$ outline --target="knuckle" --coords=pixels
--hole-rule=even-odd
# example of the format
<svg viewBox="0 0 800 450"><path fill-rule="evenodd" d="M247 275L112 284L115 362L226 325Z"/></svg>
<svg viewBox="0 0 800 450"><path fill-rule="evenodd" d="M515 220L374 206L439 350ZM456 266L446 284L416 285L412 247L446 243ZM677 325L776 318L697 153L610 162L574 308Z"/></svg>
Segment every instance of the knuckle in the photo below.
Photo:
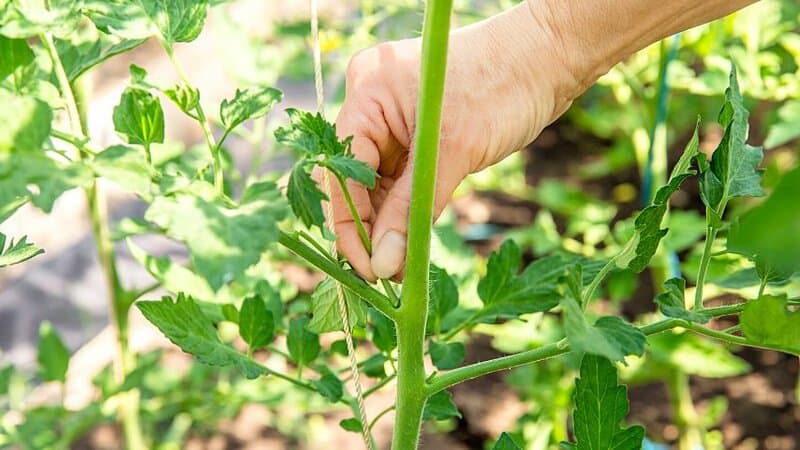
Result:
<svg viewBox="0 0 800 450"><path fill-rule="evenodd" d="M348 82L356 82L362 75L365 71L365 69L371 66L372 55L375 51L375 47L369 47L358 51L353 55L348 63L345 74L346 80Z"/></svg>

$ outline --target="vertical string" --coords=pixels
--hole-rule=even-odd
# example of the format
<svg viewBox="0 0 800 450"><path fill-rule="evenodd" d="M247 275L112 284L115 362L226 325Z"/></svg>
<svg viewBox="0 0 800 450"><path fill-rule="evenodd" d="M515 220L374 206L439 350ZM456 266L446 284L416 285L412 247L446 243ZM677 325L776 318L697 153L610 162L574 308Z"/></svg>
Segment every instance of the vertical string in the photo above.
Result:
<svg viewBox="0 0 800 450"><path fill-rule="evenodd" d="M345 297L344 287L338 281L334 281L336 288L340 318L342 322L350 363L350 367L356 392L357 405L362 427L361 433L365 448L369 450L373 449L372 441L370 437L369 423L365 408L363 390L360 380L360 376L351 327L349 313ZM317 113L324 115L324 91L321 60L321 47L319 35L318 0L311 0L311 29L313 53L315 89L316 93ZM333 229L333 214L331 202L325 202L326 225L329 229ZM331 192L330 177L328 171L323 169L324 190L330 200ZM337 255L336 242L332 242L330 253L335 259Z"/></svg>

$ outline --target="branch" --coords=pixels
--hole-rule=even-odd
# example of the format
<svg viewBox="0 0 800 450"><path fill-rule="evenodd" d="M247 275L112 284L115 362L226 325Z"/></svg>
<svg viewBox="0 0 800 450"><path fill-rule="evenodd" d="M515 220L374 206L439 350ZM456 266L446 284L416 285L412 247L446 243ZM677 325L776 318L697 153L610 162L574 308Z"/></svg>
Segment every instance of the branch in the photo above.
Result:
<svg viewBox="0 0 800 450"><path fill-rule="evenodd" d="M565 338L560 341L527 351L465 366L440 374L436 375L429 380L425 393L429 396L459 383L491 373L534 363L570 352L570 347ZM778 347L753 343L745 338L731 335L696 324L679 319L670 318L638 328L641 332L647 336L660 333L677 327L681 327L693 332L737 345L780 351L788 353L794 353ZM744 308L745 302L734 305L708 309L703 311L714 317L719 317L733 314L740 311Z"/></svg>
<svg viewBox="0 0 800 450"><path fill-rule="evenodd" d="M330 276L359 296L390 319L395 321L396 315L396 311L393 307L390 300L380 292L370 286L362 279L339 266L339 264L334 262L310 248L293 236L282 231L280 231L279 243L294 253Z"/></svg>

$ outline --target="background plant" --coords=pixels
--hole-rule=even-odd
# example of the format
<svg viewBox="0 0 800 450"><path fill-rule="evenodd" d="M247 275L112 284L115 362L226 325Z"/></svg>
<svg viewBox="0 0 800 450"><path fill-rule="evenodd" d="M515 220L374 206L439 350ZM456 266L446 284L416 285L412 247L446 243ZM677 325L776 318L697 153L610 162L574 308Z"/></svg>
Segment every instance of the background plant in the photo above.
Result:
<svg viewBox="0 0 800 450"><path fill-rule="evenodd" d="M760 150L745 144L749 122L735 71L731 72L719 122L724 134L709 163L700 152L697 130L661 188L636 217L600 234L606 248L594 249L597 217L579 217L580 212L603 209L602 203L563 210L575 216L571 231L582 240L559 236L549 249L534 248L539 258L529 263L514 240L502 244L477 271L463 263L430 265L432 178L415 180L415 206L411 221L410 268L397 305L392 285L370 286L325 250L326 231L320 201L326 197L309 176L315 165L330 171L341 186L348 178L371 186L376 174L349 154L349 146L320 115L289 109L289 123L275 132L275 141L298 154L288 179L252 174L240 184L227 161L225 143L230 135L257 133L241 125L264 116L281 98L280 91L265 85L246 86L209 113L174 53L174 45L196 38L210 6L204 2L51 2L47 7L7 1L2 8L3 79L0 99L8 126L0 137L3 160L3 219L28 200L46 211L61 192L74 186L86 189L100 259L104 264L119 342L119 358L112 375L97 381L103 389L102 399L78 413L59 406L28 410L23 426L6 427L5 442L39 448L65 447L96 423L115 419L123 422L128 448L145 448L157 443L178 445L188 419L185 410L169 423L170 434L141 427L142 397L167 395L144 382L142 376L157 367L151 355L131 355L126 338L129 307L160 286L171 294L160 301L138 301L139 308L169 338L204 364L236 368L246 378L262 378L265 385L281 381L354 412L341 426L354 432L371 425L360 423L356 400L343 381L347 373L342 340L323 345L319 334L342 330L333 283L342 283L364 375L376 379L366 396L397 380L395 449L416 447L421 419L446 420L460 415L446 389L473 377L570 354L574 365L584 356L579 380L594 379L618 393L618 397L594 399L584 380L575 385L574 435L577 447L622 442L624 448L639 448L645 430L619 426L625 414L613 415L600 427L589 427L586 409L594 400L614 411L626 410L613 363L644 354L647 341L652 351L645 364L657 364L676 347L669 339L690 340L691 332L731 344L798 352L794 283L796 235L788 225L783 236L763 231L774 221L793 224L790 193L796 191L796 170L782 179L771 197L732 228L725 214L732 198L760 195ZM697 175L706 212L696 270L690 271L698 287L687 291L685 278L664 279L664 290L655 299L663 316L643 317L633 324L616 315L599 316L591 307L607 277L645 270L666 234L670 196ZM113 123L125 144L95 149L81 111L79 75L108 57L141 44L146 37L157 40L174 65L181 82L167 87L136 66L130 68L130 83L114 111ZM558 328L534 347L491 360L463 365L469 330L505 327L531 315ZM705 307L705 283L715 260L730 250L759 289L733 305ZM165 125L161 101L173 101L203 132L206 148L174 155L163 146ZM149 204L144 220L125 220L111 233L96 176L111 179ZM308 300L294 295L276 275L275 266L292 257L287 250L328 275ZM153 275L158 284L138 290L122 286L115 265L113 239L124 240L137 260ZM63 381L69 355L51 328L42 326L41 381ZM447 2L435 2L427 12L424 36L426 55L444 55L451 7ZM159 234L184 244L190 257L189 265L149 254L135 243L140 234ZM422 113L438 118L444 67L425 63L423 69ZM417 156L429 166L436 161L437 120L425 120L418 134ZM3 251L4 265L22 262L40 251L20 237ZM709 319L738 314L741 325L727 331L706 327ZM91 44L80 46L68 39L76 23L95 36ZM236 373L226 369L201 371L193 390L203 390L205 380ZM661 368L677 388L684 384L685 366ZM236 405L259 397L222 401L217 390L197 403ZM536 194L542 204L566 189L557 184ZM496 448L516 448L515 440L504 434ZM686 425L688 439L703 428ZM562 423L558 440L571 437ZM694 122L696 110L680 118ZM534 226L546 227L545 214ZM436 370L425 372L426 358ZM103 405L118 405L116 414Z"/></svg>

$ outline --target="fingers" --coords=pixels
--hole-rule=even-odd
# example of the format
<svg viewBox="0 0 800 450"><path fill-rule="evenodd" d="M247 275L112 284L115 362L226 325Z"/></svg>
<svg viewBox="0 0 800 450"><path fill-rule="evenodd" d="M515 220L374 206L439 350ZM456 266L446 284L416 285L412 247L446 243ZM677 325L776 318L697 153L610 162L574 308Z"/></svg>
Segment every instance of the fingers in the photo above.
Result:
<svg viewBox="0 0 800 450"><path fill-rule="evenodd" d="M327 179L330 189L333 230L337 237L337 249L349 261L351 265L361 276L369 281L375 281L376 277L371 269L370 256L364 245L350 207L336 177L329 173ZM347 187L351 197L356 214L361 220L364 226L367 238L371 233L371 221L374 217L374 213L367 188L362 184L352 181L347 181ZM379 161L377 148L371 140L362 136L355 136L352 142L352 150L355 158L365 162L373 168L377 169Z"/></svg>
<svg viewBox="0 0 800 450"><path fill-rule="evenodd" d="M408 166L394 184L378 210L373 227L373 251L371 259L372 272L379 278L391 278L402 273L403 265L406 256L409 209L411 202L412 172L409 161ZM436 220L446 206L452 196L454 190L467 174L463 169L461 164L439 164L437 180L433 219Z"/></svg>

